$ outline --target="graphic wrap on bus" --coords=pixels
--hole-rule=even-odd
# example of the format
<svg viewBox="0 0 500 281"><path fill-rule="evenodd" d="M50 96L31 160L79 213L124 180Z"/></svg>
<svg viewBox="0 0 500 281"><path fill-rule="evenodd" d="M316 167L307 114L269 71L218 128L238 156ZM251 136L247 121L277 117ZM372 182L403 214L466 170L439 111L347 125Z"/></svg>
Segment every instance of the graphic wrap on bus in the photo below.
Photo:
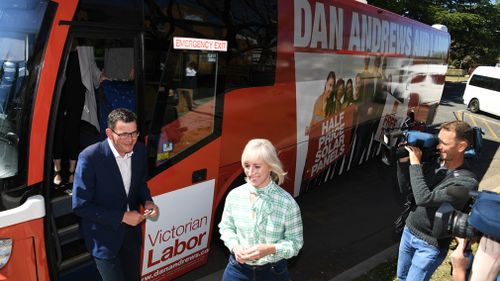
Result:
<svg viewBox="0 0 500 281"><path fill-rule="evenodd" d="M444 77L449 38L447 33L412 25L393 14L386 13L382 16L372 10L360 9L358 4L347 5L339 2L326 3L294 0L294 22L295 72L297 108L297 161L295 177L295 195L301 190L306 190L310 181L315 178L325 181L350 169L375 155L380 153L383 130L397 126L401 123L409 110L416 111L425 122L429 117L426 108L439 102L444 81L428 81L426 77L437 76ZM410 94L421 98L410 103Z"/></svg>

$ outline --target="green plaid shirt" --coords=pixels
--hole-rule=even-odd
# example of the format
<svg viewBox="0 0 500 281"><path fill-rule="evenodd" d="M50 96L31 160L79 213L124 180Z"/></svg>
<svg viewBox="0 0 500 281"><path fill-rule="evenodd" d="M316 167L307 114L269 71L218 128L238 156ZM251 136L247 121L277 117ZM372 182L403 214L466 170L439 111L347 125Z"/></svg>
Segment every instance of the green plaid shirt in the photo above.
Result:
<svg viewBox="0 0 500 281"><path fill-rule="evenodd" d="M262 265L268 263L290 258L297 255L303 244L303 230L301 216L299 207L291 195L272 181L269 185L263 188L256 188L248 183L241 186L231 191L227 197L221 221L219 226L221 238L231 252L235 245L240 245L244 247L250 247L259 244L274 244L276 249L276 253L264 257L258 260L246 262L252 265ZM251 192L256 195L256 199L254 203L251 202L250 197Z"/></svg>

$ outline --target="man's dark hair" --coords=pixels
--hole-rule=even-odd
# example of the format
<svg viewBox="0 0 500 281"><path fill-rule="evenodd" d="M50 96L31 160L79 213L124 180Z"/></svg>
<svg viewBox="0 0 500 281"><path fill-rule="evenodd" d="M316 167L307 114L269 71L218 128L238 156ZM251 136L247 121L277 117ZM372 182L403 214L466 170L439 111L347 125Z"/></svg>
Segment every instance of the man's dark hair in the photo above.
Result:
<svg viewBox="0 0 500 281"><path fill-rule="evenodd" d="M441 127L442 130L450 131L454 131L456 135L456 139L460 141L466 141L468 145L474 144L473 143L473 130L469 124L463 121L461 121L455 120L457 121L452 121L444 123Z"/></svg>
<svg viewBox="0 0 500 281"><path fill-rule="evenodd" d="M137 115L133 112L127 109L123 108L119 108L114 110L108 115L108 128L114 130L117 122L121 121L125 123L137 122Z"/></svg>

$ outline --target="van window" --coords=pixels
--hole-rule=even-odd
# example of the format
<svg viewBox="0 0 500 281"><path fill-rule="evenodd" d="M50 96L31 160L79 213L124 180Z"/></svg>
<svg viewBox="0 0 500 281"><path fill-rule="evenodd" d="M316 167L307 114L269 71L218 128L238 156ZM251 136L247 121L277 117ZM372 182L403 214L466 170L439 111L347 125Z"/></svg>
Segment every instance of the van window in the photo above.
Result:
<svg viewBox="0 0 500 281"><path fill-rule="evenodd" d="M487 89L495 91L500 91L500 79L496 78L494 78L475 74L471 79L469 85L470 85Z"/></svg>

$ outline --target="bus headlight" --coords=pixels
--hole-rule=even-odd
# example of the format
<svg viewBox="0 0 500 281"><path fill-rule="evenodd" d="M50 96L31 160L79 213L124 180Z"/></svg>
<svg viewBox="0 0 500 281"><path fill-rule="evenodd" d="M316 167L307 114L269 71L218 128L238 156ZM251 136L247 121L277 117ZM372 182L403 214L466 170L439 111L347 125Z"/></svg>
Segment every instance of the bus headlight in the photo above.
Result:
<svg viewBox="0 0 500 281"><path fill-rule="evenodd" d="M12 246L13 242L12 239L8 238L2 238L4 239L0 239L0 269L4 267L8 262L10 258L12 250Z"/></svg>

